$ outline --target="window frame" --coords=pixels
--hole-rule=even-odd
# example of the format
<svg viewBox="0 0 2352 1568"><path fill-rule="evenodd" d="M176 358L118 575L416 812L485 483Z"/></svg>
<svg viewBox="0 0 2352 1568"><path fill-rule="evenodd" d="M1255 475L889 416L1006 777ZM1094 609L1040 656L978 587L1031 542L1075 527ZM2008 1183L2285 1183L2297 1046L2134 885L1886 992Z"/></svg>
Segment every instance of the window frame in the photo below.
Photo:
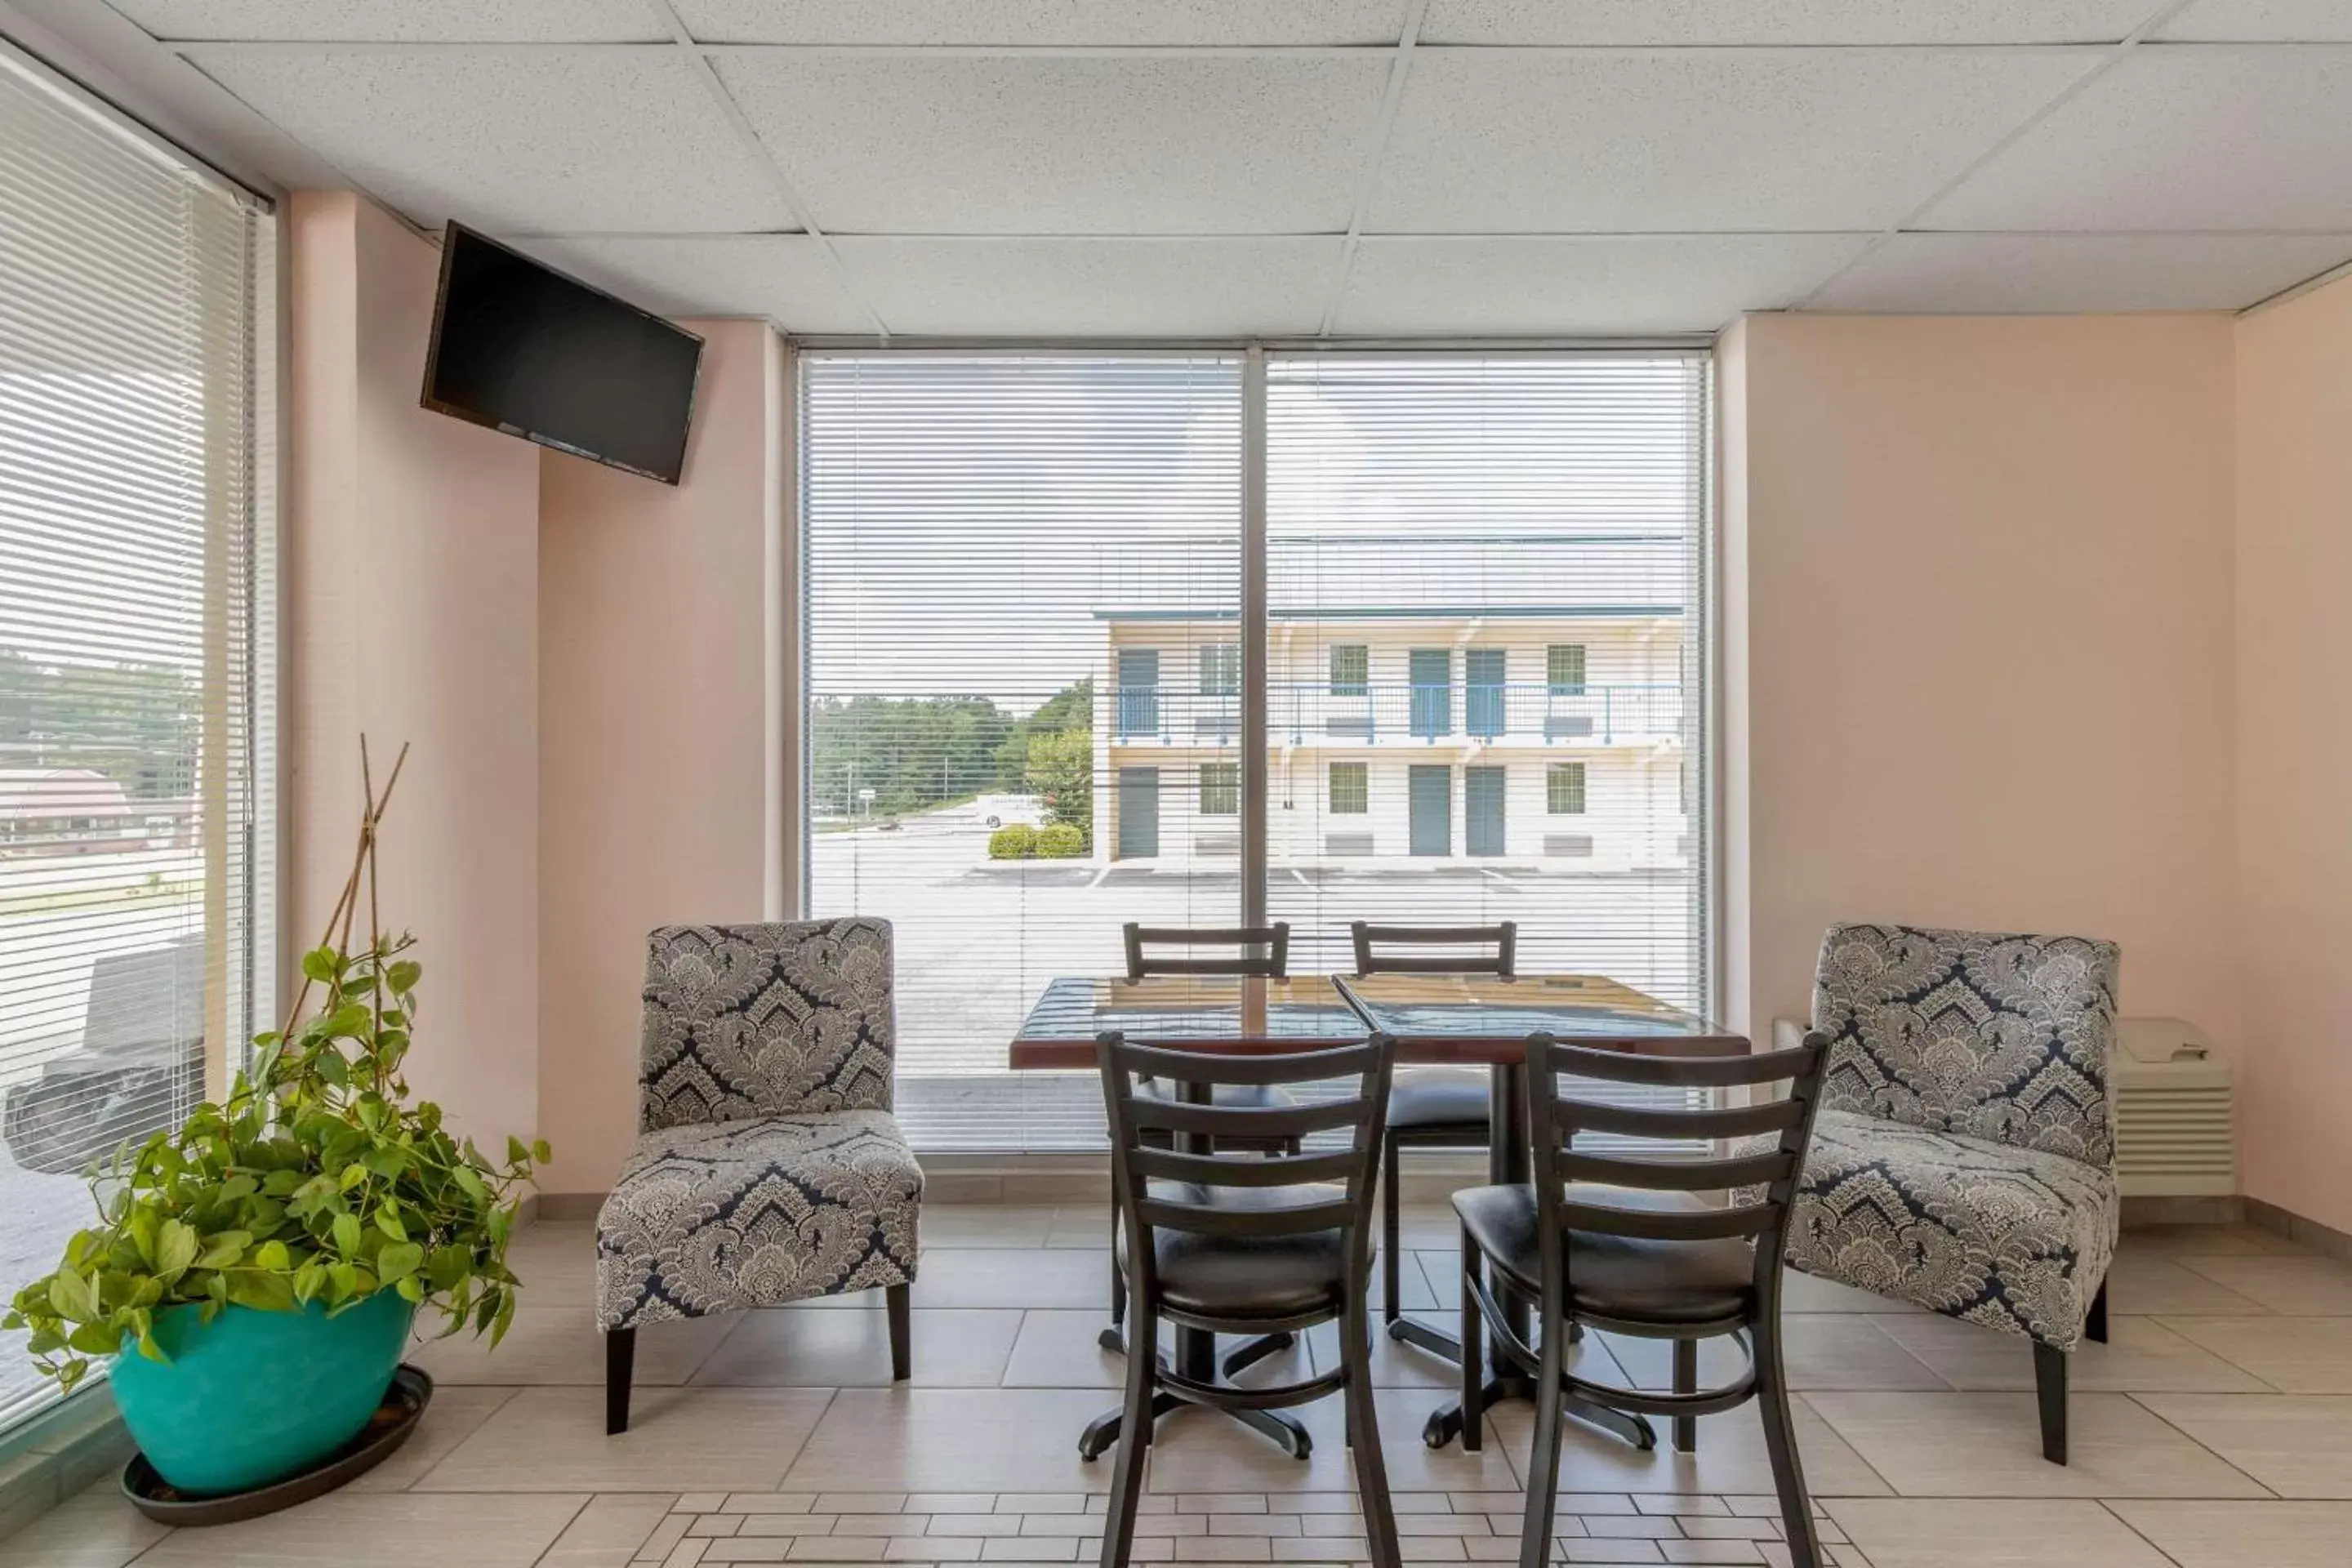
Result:
<svg viewBox="0 0 2352 1568"><path fill-rule="evenodd" d="M1558 359L1683 363L1687 371L1689 430L1683 471L1688 475L1687 505L1675 514L1690 576L1681 597L1681 736L1693 753L1685 762L1690 921L1678 943L1690 951L1694 1007L1714 1008L1722 973L1720 882L1713 861L1720 847L1715 825L1715 746L1720 743L1717 655L1715 630L1720 563L1713 480L1716 416L1711 340L1515 342L1424 340L1407 344L1339 340L984 340L945 338L897 345L864 337L804 338L795 348L795 359L894 354L1178 356L1234 352L1245 361L1239 411L1243 432L1243 527L1242 690L1241 920L1251 920L1253 895L1260 912L1276 869L1266 862L1272 814L1292 807L1264 767L1248 765L1270 740L1268 705L1280 691L1297 700L1299 682L1266 653L1267 362L1416 357L1463 362ZM1370 642L1326 644L1322 686L1326 699L1373 699L1376 670ZM793 905L805 910L810 866L804 821ZM804 498L795 486L791 556L805 562L806 540L798 510ZM1460 674L1449 668L1444 691L1450 739L1459 739L1451 711ZM1548 656L1547 694L1578 697L1592 693L1588 651L1585 680L1552 694ZM1334 664L1358 656L1361 649L1363 679L1342 679ZM805 571L795 584L803 607L808 591ZM795 718L805 710L805 691L787 710Z"/></svg>
<svg viewBox="0 0 2352 1568"><path fill-rule="evenodd" d="M1584 816L1590 815L1590 776L1586 761L1580 759L1549 761L1546 767L1547 817ZM1576 802L1571 807L1559 805L1564 785L1569 785Z"/></svg>
<svg viewBox="0 0 2352 1568"><path fill-rule="evenodd" d="M1326 796L1326 811L1328 816L1370 816L1370 764L1367 761L1340 759L1327 763ZM1343 769L1351 771L1354 778L1355 805L1342 805L1339 782Z"/></svg>
<svg viewBox="0 0 2352 1568"><path fill-rule="evenodd" d="M1589 644L1580 642L1548 644L1546 647L1546 683L1548 695L1554 697L1580 697L1587 695L1589 689L1590 662ZM1562 654L1574 654L1575 675L1572 679L1563 679L1559 672Z"/></svg>
<svg viewBox="0 0 2352 1568"><path fill-rule="evenodd" d="M1240 763L1236 762L1202 762L1196 765L1196 814L1202 817L1238 817L1241 814L1241 790Z"/></svg>

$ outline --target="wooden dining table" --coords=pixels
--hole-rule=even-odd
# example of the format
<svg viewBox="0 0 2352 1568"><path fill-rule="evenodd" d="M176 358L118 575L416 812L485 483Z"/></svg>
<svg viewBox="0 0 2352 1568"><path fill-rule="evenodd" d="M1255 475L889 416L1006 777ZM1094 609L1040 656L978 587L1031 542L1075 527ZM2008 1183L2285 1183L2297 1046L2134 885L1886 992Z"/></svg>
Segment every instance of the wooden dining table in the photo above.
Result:
<svg viewBox="0 0 2352 1568"><path fill-rule="evenodd" d="M1287 978L1188 974L1129 979L1065 978L1051 980L1009 1048L1009 1065L1015 1070L1093 1070L1098 1036L1115 1030L1132 1041L1199 1051L1297 1051L1386 1034L1394 1038L1398 1065L1485 1066L1491 1079L1487 1180L1497 1184L1529 1181L1531 1159L1524 1069L1526 1039L1540 1030L1567 1044L1643 1054L1726 1056L1748 1054L1749 1040L1610 978L1569 973L1477 974L1386 973L1362 976ZM1570 1415L1646 1449L1656 1435L1644 1417L1570 1397ZM1180 1328L1175 1360L1182 1374L1207 1382L1216 1375L1215 1335ZM1459 1339L1428 1323L1404 1317L1390 1326L1396 1339L1459 1364ZM1231 1412L1302 1458L1310 1450L1305 1428L1278 1412ZM1532 1398L1532 1381L1491 1357L1485 1399ZM1459 1400L1433 1411L1423 1435L1431 1447L1442 1447L1460 1433ZM1496 1292L1524 1342L1531 1302L1506 1287ZM1081 1448L1098 1453L1118 1433L1115 1411L1090 1426Z"/></svg>

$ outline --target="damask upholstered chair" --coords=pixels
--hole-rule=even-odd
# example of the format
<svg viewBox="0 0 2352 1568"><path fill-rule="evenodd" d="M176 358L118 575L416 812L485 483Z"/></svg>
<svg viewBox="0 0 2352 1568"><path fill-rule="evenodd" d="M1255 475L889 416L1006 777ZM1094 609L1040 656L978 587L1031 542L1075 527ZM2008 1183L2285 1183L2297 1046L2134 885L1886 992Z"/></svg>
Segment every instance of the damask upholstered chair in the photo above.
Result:
<svg viewBox="0 0 2352 1568"><path fill-rule="evenodd" d="M882 1287L887 1291L894 1379L909 1375L909 1288L916 1273L922 1173L892 1116L894 1058L893 947L890 925L876 919L842 919L804 922L657 928L649 938L641 1059L640 1138L597 1219L598 1303L607 1349L607 1433L626 1430L635 1331L641 1326Z"/></svg>
<svg viewBox="0 0 2352 1568"><path fill-rule="evenodd" d="M1787 1246L1788 1267L2032 1341L2045 1458L2065 1463L2067 1355L2084 1338L2106 1339L2105 1281L2120 1226L2108 1061L2116 1006L2119 950L2098 940L1853 924L1832 927L1820 951L1811 1028L1830 1040L1822 1100L1798 1191Z"/></svg>

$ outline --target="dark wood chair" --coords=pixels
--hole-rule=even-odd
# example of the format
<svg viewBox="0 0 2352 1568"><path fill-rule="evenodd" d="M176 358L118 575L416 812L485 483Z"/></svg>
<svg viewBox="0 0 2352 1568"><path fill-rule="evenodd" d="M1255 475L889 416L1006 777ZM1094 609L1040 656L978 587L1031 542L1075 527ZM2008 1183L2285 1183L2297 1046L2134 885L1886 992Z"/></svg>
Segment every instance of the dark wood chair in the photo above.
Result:
<svg viewBox="0 0 2352 1568"><path fill-rule="evenodd" d="M1396 1077L1382 1139L1381 1259L1384 1289L1383 1312L1393 1334L1401 1320L1402 1248L1401 1196L1402 1151L1405 1148L1485 1148L1490 1137L1490 1092L1484 1072L1444 1068L1404 1071ZM1356 973L1486 973L1507 977L1515 973L1517 925L1514 921L1475 927L1381 926L1360 921L1351 923Z"/></svg>
<svg viewBox="0 0 2352 1568"><path fill-rule="evenodd" d="M1541 1033L1528 1040L1527 1071L1532 1128L1533 1184L1477 1187L1454 1195L1463 1235L1463 1432L1465 1447L1478 1447L1487 1333L1502 1357L1535 1377L1537 1406L1520 1556L1521 1568L1542 1568L1550 1553L1565 1396L1571 1394L1618 1410L1672 1417L1676 1448L1695 1448L1696 1418L1757 1400L1794 1568L1820 1568L1822 1560L1795 1442L1779 1331L1785 1231L1819 1100L1827 1038L1815 1033L1795 1048L1731 1058L1639 1055L1561 1045ZM1673 1342L1672 1393L1628 1389L1591 1382L1565 1368L1566 1347L1576 1325ZM1783 1094L1744 1106L1707 1109L1639 1108L1570 1098L1560 1091L1559 1075L1654 1088L1759 1090L1785 1082ZM1748 1152L1688 1155L1583 1152L1574 1146L1579 1134L1704 1142L1738 1141ZM1696 1388L1697 1342L1727 1334L1744 1348L1748 1363L1737 1379L1709 1391ZM1517 1337L1491 1285L1486 1269L1538 1301L1538 1348ZM1707 1204L1699 1194L1728 1192L1727 1204Z"/></svg>
<svg viewBox="0 0 2352 1568"><path fill-rule="evenodd" d="M1260 927L1207 928L1149 928L1129 921L1122 928L1129 981L1166 974L1218 975L1286 979L1290 928L1286 921ZM1289 1098L1276 1087L1234 1082L1216 1088L1214 1104L1229 1109L1272 1108L1289 1104ZM1101 1339L1106 1349L1123 1350L1126 1291L1123 1275L1113 1267L1111 1325ZM1290 1336L1283 1335L1237 1350L1229 1374L1290 1345ZM1294 1155L1300 1152L1297 1138L1237 1136L1242 1140L1226 1147ZM1146 1078L1137 1091L1145 1098L1162 1097L1165 1088ZM1191 956L1191 949L1211 946L1231 950L1205 957ZM1151 950L1173 947L1183 951L1176 956L1164 955ZM1171 1146L1165 1135L1160 1136L1160 1147Z"/></svg>
<svg viewBox="0 0 2352 1568"><path fill-rule="evenodd" d="M1402 1560L1380 1444L1370 1363L1370 1208L1394 1051L1388 1038L1303 1052L1268 1055L1177 1051L1132 1044L1108 1033L1097 1043L1111 1138L1118 1254L1132 1280L1134 1335L1100 1562L1108 1568L1129 1563L1153 1417L1168 1399L1230 1411L1274 1412L1341 1393L1371 1562L1391 1568ZM1154 1354L1160 1321L1214 1334L1295 1334L1324 1322L1337 1322L1341 1365L1292 1384L1251 1389L1186 1372ZM1227 1106L1214 1097L1225 1086L1268 1087L1354 1079L1352 1095L1317 1104ZM1234 1143L1345 1131L1348 1147L1328 1152L1251 1158L1223 1152ZM1145 1078L1181 1087L1172 1098L1137 1092Z"/></svg>

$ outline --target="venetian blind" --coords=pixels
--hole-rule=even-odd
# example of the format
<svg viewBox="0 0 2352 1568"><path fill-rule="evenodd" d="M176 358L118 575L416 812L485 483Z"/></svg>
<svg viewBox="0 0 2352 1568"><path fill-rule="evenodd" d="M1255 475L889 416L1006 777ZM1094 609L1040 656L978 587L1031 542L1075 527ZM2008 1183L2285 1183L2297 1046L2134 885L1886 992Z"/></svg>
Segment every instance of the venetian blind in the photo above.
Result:
<svg viewBox="0 0 2352 1568"><path fill-rule="evenodd" d="M1271 358L1268 368L1267 558L1270 779L1268 915L1293 922L1295 967L1346 971L1350 920L1447 925L1517 921L1522 970L1606 974L1684 1007L1705 999L1703 821L1681 781L1698 775L1704 731L1702 563L1707 512L1706 365L1698 355L1370 356L1335 353Z"/></svg>
<svg viewBox="0 0 2352 1568"><path fill-rule="evenodd" d="M91 1216L82 1167L179 1118L223 1073L247 1035L268 886L268 607L266 401L271 369L268 218L257 202L131 131L34 66L0 52L0 1294L54 1266L64 1238ZM46 1395L16 1342L0 1342L0 1422L23 1415Z"/></svg>
<svg viewBox="0 0 2352 1568"><path fill-rule="evenodd" d="M1239 734L1240 360L1226 355L802 355L808 910L886 916L897 931L899 1115L917 1144L934 1149L1100 1146L1101 1091L1087 1076L1006 1072L1005 1046L1050 978L1120 972L1120 923L1230 924L1238 917L1239 816L1233 813Z"/></svg>

